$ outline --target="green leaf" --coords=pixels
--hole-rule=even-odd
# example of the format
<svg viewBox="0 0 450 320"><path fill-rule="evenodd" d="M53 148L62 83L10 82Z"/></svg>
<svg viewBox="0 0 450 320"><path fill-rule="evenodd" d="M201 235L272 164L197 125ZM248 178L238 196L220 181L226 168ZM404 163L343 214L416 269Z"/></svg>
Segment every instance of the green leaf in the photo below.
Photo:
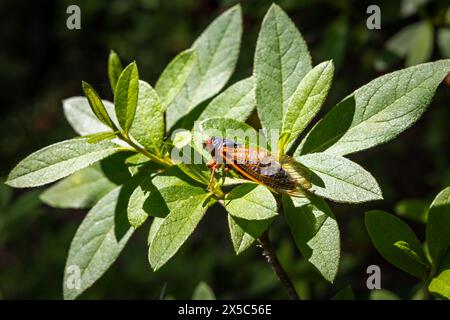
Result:
<svg viewBox="0 0 450 320"><path fill-rule="evenodd" d="M108 64L108 74L110 83L113 93L115 92L115 88L118 80L122 71L123 71L123 67L119 57L115 51L111 50L109 55Z"/></svg>
<svg viewBox="0 0 450 320"><path fill-rule="evenodd" d="M123 193L123 187L117 187L105 196L89 211L76 233L73 239L70 247L65 269L63 290L64 292L64 299L74 299L87 289L101 277L117 258L120 253L134 231L126 221L126 214L125 209L121 204ZM77 281L79 285L77 290Z"/></svg>
<svg viewBox="0 0 450 320"><path fill-rule="evenodd" d="M395 246L400 249L403 253L410 257L417 262L427 267L429 267L429 265L422 251L418 252L417 252L412 248L410 244L404 241L398 241L394 243L394 247Z"/></svg>
<svg viewBox="0 0 450 320"><path fill-rule="evenodd" d="M315 67L305 75L292 95L288 105L287 110L284 116L282 125L281 136L285 134L288 136L284 140L286 145L293 141L295 141L306 127L319 111L328 93L332 80L334 71L334 67L332 61L327 61L320 64ZM284 145L280 148L280 152L284 153Z"/></svg>
<svg viewBox="0 0 450 320"><path fill-rule="evenodd" d="M408 25L401 30L386 42L386 49L396 54L400 57L406 57L406 66L410 66L425 62L430 59L432 53L434 38L434 31L432 23L424 20L413 24Z"/></svg>
<svg viewBox="0 0 450 320"><path fill-rule="evenodd" d="M372 300L402 300L397 295L392 292L388 290L382 289L377 289L375 290L371 290L369 299Z"/></svg>
<svg viewBox="0 0 450 320"><path fill-rule="evenodd" d="M245 183L236 187L226 195L224 202L225 209L234 217L249 220L265 220L273 217L277 215L277 203L271 192L265 186L253 184L249 184Z"/></svg>
<svg viewBox="0 0 450 320"><path fill-rule="evenodd" d="M449 231L450 221L450 187L447 187L438 194L430 206L426 232L426 240L430 255L434 266L437 266L440 260L450 246L450 235Z"/></svg>
<svg viewBox="0 0 450 320"><path fill-rule="evenodd" d="M209 170L203 165L197 164L190 164L184 163L180 162L182 163L177 163L177 167L181 170L192 179L205 185L208 185L210 180L209 174Z"/></svg>
<svg viewBox="0 0 450 320"><path fill-rule="evenodd" d="M105 141L95 144L88 143L86 139L78 138L60 142L46 147L30 155L20 162L10 173L6 182L7 185L18 188L33 187L44 185L65 177L111 155L122 149L110 141Z"/></svg>
<svg viewBox="0 0 450 320"><path fill-rule="evenodd" d="M83 136L100 132L113 131L109 127L100 121L93 112L86 97L72 97L67 99L63 100L63 108L65 116L68 121L73 128L79 135ZM106 100L101 100L110 118L117 126L117 120L115 115L114 106L112 103Z"/></svg>
<svg viewBox="0 0 450 320"><path fill-rule="evenodd" d="M84 93L88 100L90 106L93 112L99 120L110 128L111 128L115 131L116 130L114 125L109 116L104 105L103 105L102 101L97 93L88 83L83 81L82 86Z"/></svg>
<svg viewBox="0 0 450 320"><path fill-rule="evenodd" d="M147 174L147 175L155 173L161 171L161 166L158 164L152 161L145 155L141 153L135 153L127 158L125 161L128 171L134 176L140 173Z"/></svg>
<svg viewBox="0 0 450 320"><path fill-rule="evenodd" d="M160 97L164 111L167 107L180 92L185 85L191 72L197 61L197 56L194 49L188 49L178 54L166 67L156 83L155 88L156 91Z"/></svg>
<svg viewBox="0 0 450 320"><path fill-rule="evenodd" d="M193 294L192 296L192 300L216 300L214 293L207 283L203 282L200 282L195 289Z"/></svg>
<svg viewBox="0 0 450 320"><path fill-rule="evenodd" d="M150 226L147 242L148 247L150 247L151 243L152 243L157 231L163 222L164 220L164 218L156 217L155 216Z"/></svg>
<svg viewBox="0 0 450 320"><path fill-rule="evenodd" d="M151 179L147 179L145 183L141 184L143 191L148 195L142 207L147 214L159 217L164 217L178 205L188 200L192 197L198 197L206 194L206 188L202 185L189 178L185 175L176 167L172 167L164 173L157 175Z"/></svg>
<svg viewBox="0 0 450 320"><path fill-rule="evenodd" d="M424 200L418 199L406 199L402 200L396 204L395 209L395 213L403 217L411 219L411 220L423 223L426 223L428 218L429 202Z"/></svg>
<svg viewBox="0 0 450 320"><path fill-rule="evenodd" d="M312 197L311 200L304 198L293 198L283 195L283 205L285 217L297 247L305 258L316 267L326 280L333 282L338 272L340 261L340 234L337 222L331 210L323 199L316 197Z"/></svg>
<svg viewBox="0 0 450 320"><path fill-rule="evenodd" d="M334 154L343 155L367 149L395 138L401 132L405 130L418 120L426 109L432 98L437 87L450 70L450 60L442 60L434 62L423 64L398 71L379 77L357 90L338 104L313 127L297 150L295 155L324 151Z"/></svg>
<svg viewBox="0 0 450 320"><path fill-rule="evenodd" d="M430 59L432 54L434 43L434 28L432 22L428 21L421 21L417 26L414 38L412 39L407 57L405 62L406 66L411 66L426 62Z"/></svg>
<svg viewBox="0 0 450 320"><path fill-rule="evenodd" d="M450 58L450 29L449 29L442 28L437 31L437 44L441 54L443 58Z"/></svg>
<svg viewBox="0 0 450 320"><path fill-rule="evenodd" d="M134 120L129 130L131 135L143 146L147 149L159 155L164 136L164 111L158 96L151 86L144 81L140 80L139 83L139 92L136 110Z"/></svg>
<svg viewBox="0 0 450 320"><path fill-rule="evenodd" d="M155 235L149 249L149 255L148 255L150 264L155 271L162 267L179 249L192 233L203 216L210 204L208 200L211 194L200 194L202 195L192 196L174 207L163 221Z"/></svg>
<svg viewBox="0 0 450 320"><path fill-rule="evenodd" d="M148 177L141 182L132 193L128 203L127 211L127 215L129 223L136 229L144 223L148 217L147 213L144 209L144 205L145 201L149 195L149 188L151 184L152 177Z"/></svg>
<svg viewBox="0 0 450 320"><path fill-rule="evenodd" d="M336 294L332 299L333 300L355 300L355 297L352 289L350 285L349 285L345 287L338 292Z"/></svg>
<svg viewBox="0 0 450 320"><path fill-rule="evenodd" d="M365 223L370 237L376 248L386 260L402 270L421 279L424 279L427 269L425 266L419 263L406 254L400 254L399 250L394 244L399 241L404 241L416 252L423 252L420 241L409 226L400 219L395 216L383 211L373 210L365 213Z"/></svg>
<svg viewBox="0 0 450 320"><path fill-rule="evenodd" d="M442 298L450 299L450 247L446 253L441 259L434 275L434 277L431 281L428 287L428 291L432 293L438 297Z"/></svg>
<svg viewBox="0 0 450 320"><path fill-rule="evenodd" d="M139 76L137 67L135 62L133 62L124 69L120 75L115 88L114 101L115 110L119 124L124 131L128 132L133 122L135 115L138 101L139 89Z"/></svg>
<svg viewBox="0 0 450 320"><path fill-rule="evenodd" d="M313 184L311 191L320 196L339 202L357 203L375 200L383 199L381 191L376 181L369 172L357 164L343 157L325 153L313 153L296 158L298 161L312 171L311 179Z"/></svg>
<svg viewBox="0 0 450 320"><path fill-rule="evenodd" d="M126 164L129 166L137 166L145 164L149 162L150 161L148 157L145 155L141 153L135 153L130 156L126 158L125 163Z"/></svg>
<svg viewBox="0 0 450 320"><path fill-rule="evenodd" d="M439 296L447 298L445 299L450 299L450 269L448 269L440 273L437 277L433 278L428 288L428 290L432 293L436 294Z"/></svg>
<svg viewBox="0 0 450 320"><path fill-rule="evenodd" d="M273 219L259 220L247 220L235 217L230 214L228 216L228 224L230 231L231 238L234 249L237 255L243 252L247 249L267 230L271 223L272 223Z"/></svg>
<svg viewBox="0 0 450 320"><path fill-rule="evenodd" d="M200 121L211 118L217 118L217 117L234 119L240 121L245 121L251 113L256 105L253 76L237 82L228 88L210 102L196 121Z"/></svg>
<svg viewBox="0 0 450 320"><path fill-rule="evenodd" d="M53 207L60 208L73 208L78 209L91 207L101 199L105 195L118 185L124 183L130 176L122 160L121 154L118 154L101 161L77 172L45 190L40 196L41 201Z"/></svg>
<svg viewBox="0 0 450 320"><path fill-rule="evenodd" d="M197 62L194 66L185 84L179 93L168 107L166 116L167 124L167 128L171 129L182 117L186 115L198 105L218 93L224 86L229 79L234 70L238 57L242 31L242 18L240 5L236 5L225 12L211 23L207 28L194 43L192 47L195 51L197 55Z"/></svg>
<svg viewBox="0 0 450 320"><path fill-rule="evenodd" d="M263 128L268 134L270 129L281 130L283 115L287 109L291 97L302 79L311 68L311 59L306 44L294 23L278 5L272 4L265 16L258 36L255 53L254 64L254 73L256 80L256 97L258 114Z"/></svg>
<svg viewBox="0 0 450 320"><path fill-rule="evenodd" d="M174 137L172 143L176 148L181 149L190 143L192 139L192 135L190 131L181 129L174 132Z"/></svg>
<svg viewBox="0 0 450 320"><path fill-rule="evenodd" d="M94 133L89 135L81 136L86 139L87 139L87 142L93 144L99 143L99 142L107 140L111 140L117 137L117 135L118 131L105 131L107 132L102 132Z"/></svg>

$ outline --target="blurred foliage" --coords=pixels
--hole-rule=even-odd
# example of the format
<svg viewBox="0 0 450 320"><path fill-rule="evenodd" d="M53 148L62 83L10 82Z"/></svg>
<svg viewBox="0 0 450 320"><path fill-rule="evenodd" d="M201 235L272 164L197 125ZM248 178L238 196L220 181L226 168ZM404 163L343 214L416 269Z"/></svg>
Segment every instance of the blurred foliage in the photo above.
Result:
<svg viewBox="0 0 450 320"><path fill-rule="evenodd" d="M416 200L406 200L399 203L396 208L399 214L424 224L426 231L423 243L405 221L386 212L374 210L365 213L365 219L366 227L374 245L385 259L400 269L418 278L422 285L412 297L412 299L429 298L431 293L439 298L450 299L450 237L448 231L448 225L450 221L450 186L439 193L429 206L424 208L425 204ZM369 297L374 300L386 300L399 299L392 292L385 290L374 290Z"/></svg>
<svg viewBox="0 0 450 320"><path fill-rule="evenodd" d="M101 96L112 98L106 73L109 49L115 49L124 61L137 60L141 77L153 85L165 65L179 52L187 48L211 20L237 1L227 0L204 0L68 1L46 0L38 2L13 0L0 2L0 38L2 45L0 52L0 113L0 176L4 176L24 156L46 145L75 136L63 118L61 99L81 94L81 79L87 80L98 89ZM450 184L449 87L440 86L431 107L417 124L392 142L352 157L377 177L384 194L385 201L356 206L332 204L341 228L342 263L335 286L331 287L312 266L299 257L284 225L275 223L271 235L278 255L303 298L330 298L350 284L357 299L380 298L381 293L370 293L365 285L367 265L378 264L382 271L382 287L391 290L406 300L417 292L414 278L401 272L383 259L370 242L364 227L363 212L372 209L390 210L395 207L399 215L412 209L410 225L422 240L424 236L420 223L422 203L429 204L437 192ZM276 2L288 13L302 33L312 52L314 64L332 58L337 66L333 87L319 118L341 98L380 74L399 69L406 63L414 63L420 60L435 60L448 55L450 17L448 0L424 1L413 0L395 1L377 1L382 13L382 30L367 30L366 25L366 8L374 1L348 0L339 1L283 0ZM236 258L227 234L225 214L217 204L214 211L205 218L192 238L166 267L153 274L143 253L146 248L145 233L136 233L115 264L82 298L131 298L158 299L163 297L190 298L200 281L208 283L217 298L285 298L285 293L261 255L260 248L255 247ZM64 211L47 207L38 201L39 191L10 190L1 183L0 200L0 297L5 299L24 298L61 298L63 269L71 239L86 212L81 210ZM257 34L263 16L272 2L265 0L242 0L244 19L244 35L237 69L229 83L250 76ZM424 21L428 24L420 41L413 41L417 50L427 50L419 59L389 51L388 44L399 32ZM66 29L66 6L75 3L80 6L82 15L81 31ZM403 200L416 198L414 204Z"/></svg>

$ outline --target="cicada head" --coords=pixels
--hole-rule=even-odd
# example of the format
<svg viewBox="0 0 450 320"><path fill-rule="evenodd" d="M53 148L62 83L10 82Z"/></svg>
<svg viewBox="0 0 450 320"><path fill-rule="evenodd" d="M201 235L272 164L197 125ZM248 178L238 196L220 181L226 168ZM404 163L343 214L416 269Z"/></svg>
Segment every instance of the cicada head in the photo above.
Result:
<svg viewBox="0 0 450 320"><path fill-rule="evenodd" d="M204 149L213 156L215 156L218 150L219 151L222 147L223 143L223 139L215 137L211 137L207 139L203 144Z"/></svg>

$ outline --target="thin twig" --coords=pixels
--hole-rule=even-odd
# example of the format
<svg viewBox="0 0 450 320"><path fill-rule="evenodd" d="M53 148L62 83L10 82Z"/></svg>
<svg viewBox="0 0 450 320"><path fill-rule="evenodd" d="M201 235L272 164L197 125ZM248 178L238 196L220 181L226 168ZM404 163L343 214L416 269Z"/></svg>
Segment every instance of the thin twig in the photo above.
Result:
<svg viewBox="0 0 450 320"><path fill-rule="evenodd" d="M271 244L267 231L265 231L258 240L260 244L263 249L263 255L266 257L267 261L270 265L275 273L282 284L286 289L291 300L301 300L286 272L283 268L278 259Z"/></svg>
<svg viewBox="0 0 450 320"><path fill-rule="evenodd" d="M142 153L146 156L151 160L167 168L173 165L173 164L170 158L161 158L155 155L144 148L140 147L140 146L130 139L128 135L120 132L119 131L118 136L119 138L127 143L138 152Z"/></svg>

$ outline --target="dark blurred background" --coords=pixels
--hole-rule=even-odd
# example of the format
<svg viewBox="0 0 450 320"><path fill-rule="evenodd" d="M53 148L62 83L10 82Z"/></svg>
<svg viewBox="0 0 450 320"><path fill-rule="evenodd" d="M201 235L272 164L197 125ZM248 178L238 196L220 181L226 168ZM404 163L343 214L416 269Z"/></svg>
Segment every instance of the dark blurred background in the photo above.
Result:
<svg viewBox="0 0 450 320"><path fill-rule="evenodd" d="M81 94L81 79L90 82L104 98L111 99L107 75L107 58L110 49L114 49L125 63L137 60L141 78L153 84L167 63L180 51L188 48L205 27L222 12L237 2L229 0L208 0L65 1L59 0L43 1L3 0L0 4L0 176L2 180L16 163L28 154L49 144L75 136L62 114L61 99ZM390 143L350 156L373 174L381 185L386 200L357 206L331 203L341 229L342 263L335 285L331 286L297 252L286 225L280 221L275 224L271 234L277 253L303 298L328 299L341 288L351 284L357 298L366 300L370 294L366 287L366 267L371 264L379 264L382 270L382 286L407 299L413 295L417 281L383 260L368 238L363 219L365 210L376 208L394 212L399 202L405 199L418 199L424 203L430 202L438 191L450 184L450 88L441 84L429 109L418 123ZM432 25L432 31L425 32L412 50L426 50L421 60L437 60L450 54L439 33L450 28L449 1L406 0L402 1L340 1L286 0L277 2L292 18L302 33L311 51L314 64L333 58L337 69L331 91L322 111L322 115L337 102L355 89L381 74L405 67L405 59L395 50L386 50L388 41L401 30L423 20ZM219 298L287 298L285 293L261 255L261 248L254 247L236 258L233 251L224 212L216 206L201 223L199 228L177 255L160 271L153 273L148 265L146 242L148 223L135 234L115 264L82 298L158 299L161 295L189 299L198 282L206 281ZM86 212L81 210L58 210L41 204L37 196L43 190L13 190L0 183L0 299L45 298L62 299L62 280L65 261L71 239ZM254 0L241 2L244 16L244 31L239 62L230 84L251 74L255 43L262 19L272 1ZM376 2L381 8L381 30L368 30L366 26L366 7ZM66 25L66 7L75 3L81 7L81 30L67 30ZM409 223L423 239L424 226L415 222Z"/></svg>

